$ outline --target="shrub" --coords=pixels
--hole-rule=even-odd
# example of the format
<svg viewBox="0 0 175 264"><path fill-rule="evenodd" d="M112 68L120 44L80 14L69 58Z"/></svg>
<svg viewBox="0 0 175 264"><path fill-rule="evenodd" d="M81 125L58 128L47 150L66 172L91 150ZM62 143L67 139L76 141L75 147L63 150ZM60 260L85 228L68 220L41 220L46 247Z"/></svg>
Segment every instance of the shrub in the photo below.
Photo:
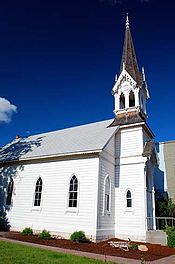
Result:
<svg viewBox="0 0 175 264"><path fill-rule="evenodd" d="M75 232L71 234L70 239L71 241L80 242L89 242L89 239L87 239L85 233L82 231L75 231Z"/></svg>
<svg viewBox="0 0 175 264"><path fill-rule="evenodd" d="M167 238L167 245L170 247L175 247L175 226L171 227L167 226L165 232L166 230Z"/></svg>
<svg viewBox="0 0 175 264"><path fill-rule="evenodd" d="M175 205L172 200L171 198L160 197L160 198L156 200L156 216L165 217L175 217Z"/></svg>
<svg viewBox="0 0 175 264"><path fill-rule="evenodd" d="M26 229L23 229L21 233L24 235L32 235L33 233L33 232L32 228L28 227L24 228Z"/></svg>
<svg viewBox="0 0 175 264"><path fill-rule="evenodd" d="M129 249L138 250L138 245L134 243L132 243L129 245Z"/></svg>
<svg viewBox="0 0 175 264"><path fill-rule="evenodd" d="M45 230L41 230L43 231L39 233L38 237L42 239L51 239L51 234L48 232L50 231L48 231L44 229Z"/></svg>

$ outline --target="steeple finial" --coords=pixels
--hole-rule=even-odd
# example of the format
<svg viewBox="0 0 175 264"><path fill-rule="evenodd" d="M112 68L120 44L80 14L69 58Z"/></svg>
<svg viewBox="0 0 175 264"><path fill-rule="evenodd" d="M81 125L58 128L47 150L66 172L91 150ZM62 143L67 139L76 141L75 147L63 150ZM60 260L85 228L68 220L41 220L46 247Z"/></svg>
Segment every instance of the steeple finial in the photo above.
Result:
<svg viewBox="0 0 175 264"><path fill-rule="evenodd" d="M129 17L127 12L126 17L126 28L129 28Z"/></svg>
<svg viewBox="0 0 175 264"><path fill-rule="evenodd" d="M138 84L140 84L141 78L141 74L140 74L138 65L135 52L134 46L131 34L130 26L129 21L128 14L127 12L126 19L126 26L124 43L122 57L120 71L121 73L123 69L123 63L125 67L125 69L132 77Z"/></svg>

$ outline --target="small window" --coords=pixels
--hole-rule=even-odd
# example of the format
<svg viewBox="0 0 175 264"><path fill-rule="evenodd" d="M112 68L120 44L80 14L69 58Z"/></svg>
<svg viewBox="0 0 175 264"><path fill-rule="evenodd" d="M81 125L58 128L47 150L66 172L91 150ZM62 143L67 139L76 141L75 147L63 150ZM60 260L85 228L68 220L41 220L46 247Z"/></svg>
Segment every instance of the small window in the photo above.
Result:
<svg viewBox="0 0 175 264"><path fill-rule="evenodd" d="M120 98L120 109L124 109L125 107L125 97L123 93L121 93Z"/></svg>
<svg viewBox="0 0 175 264"><path fill-rule="evenodd" d="M105 212L109 212L110 210L110 181L108 176L105 181L105 207L104 205Z"/></svg>
<svg viewBox="0 0 175 264"><path fill-rule="evenodd" d="M12 178L10 178L10 182L9 182L7 190L7 194L6 205L9 206L11 205L12 201L12 196L14 184L14 182Z"/></svg>
<svg viewBox="0 0 175 264"><path fill-rule="evenodd" d="M77 207L78 193L78 181L76 176L75 175L71 178L69 188L69 207L73 207L73 208Z"/></svg>
<svg viewBox="0 0 175 264"><path fill-rule="evenodd" d="M134 92L132 91L130 91L129 98L129 107L131 107L135 106L135 99Z"/></svg>
<svg viewBox="0 0 175 264"><path fill-rule="evenodd" d="M40 206L41 205L41 201L42 189L42 179L40 178L39 177L36 183L35 192L34 206Z"/></svg>
<svg viewBox="0 0 175 264"><path fill-rule="evenodd" d="M128 190L126 196L126 204L127 208L131 208L132 206L132 197L131 192L132 191Z"/></svg>

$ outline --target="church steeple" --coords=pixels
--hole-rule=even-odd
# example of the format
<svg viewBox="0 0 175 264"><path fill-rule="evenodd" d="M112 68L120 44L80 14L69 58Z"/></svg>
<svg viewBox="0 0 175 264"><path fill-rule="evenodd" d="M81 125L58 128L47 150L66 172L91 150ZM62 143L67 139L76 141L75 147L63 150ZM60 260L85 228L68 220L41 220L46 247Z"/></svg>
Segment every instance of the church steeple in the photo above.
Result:
<svg viewBox="0 0 175 264"><path fill-rule="evenodd" d="M124 66L127 71L133 78L133 79L139 83L140 83L141 79L141 74L140 74L138 65L136 55L132 38L129 22L128 14L127 13L126 22L126 26L124 43L122 57L120 69L120 74L122 71Z"/></svg>
<svg viewBox="0 0 175 264"><path fill-rule="evenodd" d="M131 33L129 19L127 13L126 21L125 36L121 64L119 77L115 79L115 84L112 90L115 100L115 108L114 112L116 116L115 119L115 125L124 124L128 124L142 122L146 121L147 117L146 110L146 102L149 97L145 75L144 69L142 69L142 73L140 73L137 61L136 55L132 38Z"/></svg>

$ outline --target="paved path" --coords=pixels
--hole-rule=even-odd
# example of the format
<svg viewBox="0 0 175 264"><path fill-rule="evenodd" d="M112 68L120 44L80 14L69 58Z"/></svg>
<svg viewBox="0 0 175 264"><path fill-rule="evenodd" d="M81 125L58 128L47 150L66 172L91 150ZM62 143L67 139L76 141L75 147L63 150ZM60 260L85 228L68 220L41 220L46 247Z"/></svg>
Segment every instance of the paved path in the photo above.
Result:
<svg viewBox="0 0 175 264"><path fill-rule="evenodd" d="M66 253L81 256L90 258L97 259L105 261L105 256L103 255L86 252L79 251L61 248L54 247L37 244L26 242L9 239L2 237L0 237L0 240L14 243L24 245L36 247L38 248L50 250L55 252ZM113 256L108 256L107 254L106 259L107 261L111 261L115 263L122 264L139 264L141 263L140 260L135 260L126 258L122 258ZM153 261L148 261L144 263L146 264L175 264L175 255L161 259Z"/></svg>

